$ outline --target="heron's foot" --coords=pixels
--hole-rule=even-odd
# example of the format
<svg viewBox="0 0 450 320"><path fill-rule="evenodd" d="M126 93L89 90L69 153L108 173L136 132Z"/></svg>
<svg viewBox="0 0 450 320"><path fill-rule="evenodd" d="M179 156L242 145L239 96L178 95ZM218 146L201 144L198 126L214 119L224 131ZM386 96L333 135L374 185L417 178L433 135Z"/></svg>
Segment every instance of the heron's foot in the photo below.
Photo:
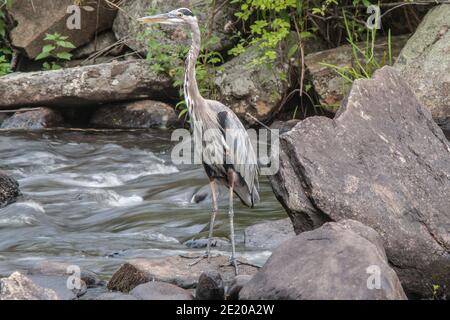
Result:
<svg viewBox="0 0 450 320"><path fill-rule="evenodd" d="M207 259L209 263L212 255L209 253L207 252L202 255L195 256L191 256L179 255L182 257L188 259L195 259L194 261L188 264L188 266L193 266L197 264L203 260L206 259Z"/></svg>
<svg viewBox="0 0 450 320"><path fill-rule="evenodd" d="M240 261L233 257L230 257L229 260L230 261L226 264L220 265L220 267L233 267L235 271L235 275L238 275L238 265L241 264L246 264L241 262Z"/></svg>
<svg viewBox="0 0 450 320"><path fill-rule="evenodd" d="M260 266L247 262L241 261L235 258L231 257L229 259L229 263L227 264L221 265L221 267L234 267L235 271L235 274L238 275L239 268L237 267L240 266L249 266L258 269L260 268Z"/></svg>

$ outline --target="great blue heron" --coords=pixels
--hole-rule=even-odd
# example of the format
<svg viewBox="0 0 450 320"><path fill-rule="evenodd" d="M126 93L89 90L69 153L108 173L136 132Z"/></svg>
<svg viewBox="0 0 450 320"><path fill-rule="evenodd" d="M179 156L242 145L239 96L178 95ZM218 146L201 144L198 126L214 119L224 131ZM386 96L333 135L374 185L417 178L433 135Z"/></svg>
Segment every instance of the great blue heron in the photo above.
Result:
<svg viewBox="0 0 450 320"><path fill-rule="evenodd" d="M258 167L256 154L252 146L251 141L243 125L235 114L221 102L205 99L201 96L196 79L196 63L200 53L201 35L197 19L188 8L180 8L167 13L144 17L139 19L140 22L152 24L156 23L174 25L178 25L190 27L192 44L186 59L186 64L184 84L184 95L191 121L191 125L194 136L194 140L203 137L208 132L208 143L203 138L200 144L203 148L202 162L210 182L212 198L212 208L206 256L210 260L211 241L215 219L218 209L216 186L216 181L225 184L229 189L229 206L230 236L232 247L230 262L234 267L237 275L238 271L235 255L235 248L233 194L237 195L246 206L253 207L259 201L258 186Z"/></svg>

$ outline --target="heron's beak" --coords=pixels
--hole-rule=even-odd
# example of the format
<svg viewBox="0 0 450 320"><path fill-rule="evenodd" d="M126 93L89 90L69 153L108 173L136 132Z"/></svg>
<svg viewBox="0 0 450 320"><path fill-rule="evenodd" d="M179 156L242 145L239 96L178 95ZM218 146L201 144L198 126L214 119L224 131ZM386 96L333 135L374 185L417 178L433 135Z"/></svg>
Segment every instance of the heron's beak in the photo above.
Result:
<svg viewBox="0 0 450 320"><path fill-rule="evenodd" d="M152 16L148 16L144 17L138 19L139 22L149 24L154 24L158 23L163 24L174 24L180 22L182 22L182 20L171 16L170 14L166 13L162 14L160 14Z"/></svg>

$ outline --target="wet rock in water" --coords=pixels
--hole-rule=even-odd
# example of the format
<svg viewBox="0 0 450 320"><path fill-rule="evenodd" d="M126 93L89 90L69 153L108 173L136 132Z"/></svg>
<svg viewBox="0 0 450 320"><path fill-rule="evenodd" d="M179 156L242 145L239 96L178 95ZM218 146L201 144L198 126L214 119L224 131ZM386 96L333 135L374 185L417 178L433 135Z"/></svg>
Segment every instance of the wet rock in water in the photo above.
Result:
<svg viewBox="0 0 450 320"><path fill-rule="evenodd" d="M355 81L346 102L333 120L322 117L312 117L300 122L294 129L281 136L280 171L269 179L276 196L287 210L297 233L315 228L329 220L355 219L378 231L382 238L390 262L396 270L407 294L412 296L430 296L430 284L437 284L450 290L450 234L448 230L450 223L450 144L432 118L430 112L420 104L401 76L392 67L384 67L376 72L373 79Z"/></svg>
<svg viewBox="0 0 450 320"><path fill-rule="evenodd" d="M195 293L196 299L201 300L224 300L224 296L225 292L224 284L221 275L216 271L207 271L209 272L204 272L200 275Z"/></svg>
<svg viewBox="0 0 450 320"><path fill-rule="evenodd" d="M96 300L137 300L139 299L134 296L129 294L125 294L120 292L106 292L108 293L104 293L99 296L94 299Z"/></svg>
<svg viewBox="0 0 450 320"><path fill-rule="evenodd" d="M117 44L117 39L112 31L107 31L98 35L97 37L87 44L73 51L72 54L73 54L72 59L83 59L87 58L92 55L97 53L101 56L116 56L120 54L123 50L123 44Z"/></svg>
<svg viewBox="0 0 450 320"><path fill-rule="evenodd" d="M49 261L39 261L29 272L33 275L56 275L68 277L68 276L73 275L74 270L72 265L68 263L64 263ZM87 286L89 288L100 286L105 284L94 272L87 270L81 268L81 273L80 275L81 279Z"/></svg>
<svg viewBox="0 0 450 320"><path fill-rule="evenodd" d="M189 7L199 20L199 25L206 25L210 18L210 13L212 9L210 1L196 0L192 0L188 2L185 0L168 0L164 1L158 0L137 0L130 2L126 2L120 7L124 10L120 10L114 22L113 29L117 39L123 39L126 45L135 51L145 54L148 50L148 44L149 40L159 45L169 46L173 49L181 47L186 49L190 44L190 36L184 27L164 26L162 25L149 27L137 21L137 19L147 14L150 10L154 13L164 13L182 7ZM229 48L233 45L232 39L233 31L232 23L235 19L234 14L234 10L231 5L224 4L225 0L219 0L215 2L217 12L212 27L212 36L218 39L217 43L211 45L211 49L217 51L223 51Z"/></svg>
<svg viewBox="0 0 450 320"><path fill-rule="evenodd" d="M446 121L450 121L450 47L450 4L442 4L431 9L424 18L414 34L408 41L401 53L394 67L400 71L402 76L410 86L420 102L430 110L433 117L437 122L442 123Z"/></svg>
<svg viewBox="0 0 450 320"><path fill-rule="evenodd" d="M186 245L188 248L195 249L206 248L208 243L208 239L206 238L202 238L200 239L192 239L187 241L182 244ZM230 246L230 242L228 240L220 238L214 237L211 240L211 247L220 248L226 247Z"/></svg>
<svg viewBox="0 0 450 320"><path fill-rule="evenodd" d="M149 98L158 100L177 96L171 80L167 75L156 74L150 70L147 62L143 60L134 60L132 61L116 62L101 64L51 71L42 71L23 73L13 73L0 78L0 109L25 106L37 106L64 107L90 106L94 104L145 99Z"/></svg>
<svg viewBox="0 0 450 320"><path fill-rule="evenodd" d="M290 218L284 219L257 224L246 228L244 233L245 237L245 246L250 247L258 248L271 249L275 248L282 243L282 242L295 236L294 229Z"/></svg>
<svg viewBox="0 0 450 320"><path fill-rule="evenodd" d="M90 121L91 124L98 127L115 128L168 128L173 127L178 123L178 118L173 107L165 103L151 100L143 100L127 103L122 103L115 105L101 107L95 112Z"/></svg>
<svg viewBox="0 0 450 320"><path fill-rule="evenodd" d="M80 288L71 290L67 288L67 277L58 276L26 275L15 271L10 277L6 278L0 279L0 300L72 300L82 295L86 292L86 285L82 280L80 283Z"/></svg>
<svg viewBox="0 0 450 320"><path fill-rule="evenodd" d="M2 129L39 130L49 128L61 127L65 124L63 118L59 112L55 110L48 108L42 107L35 110L25 111L19 111L15 113L9 118L4 121L1 126Z"/></svg>
<svg viewBox="0 0 450 320"><path fill-rule="evenodd" d="M12 18L17 22L17 26L11 31L10 35L13 47L23 48L29 58L34 59L41 51L44 45L49 43L43 39L47 33L58 33L69 37L68 40L77 47L90 42L96 33L111 28L116 14L116 9L110 6L103 0L98 5L96 0L88 6L93 10L88 10L78 7L81 11L81 25L83 32L80 32L79 28L68 29L67 25L75 19L68 14L68 8L74 5L73 0L62 0L58 1L48 0L41 0L38 5L34 5L33 2L26 0L14 0L8 11Z"/></svg>
<svg viewBox="0 0 450 320"><path fill-rule="evenodd" d="M1 208L7 205L16 201L16 199L20 194L19 186L18 182L14 179L8 176L0 171L0 208Z"/></svg>
<svg viewBox="0 0 450 320"><path fill-rule="evenodd" d="M368 300L402 300L406 298L397 275L389 265L378 234L372 229L356 221L350 220L345 220L341 223L328 223L313 231L305 232L285 242L277 248L267 262L260 270L242 289L239 294L241 300L258 299L314 300L319 299Z"/></svg>
<svg viewBox="0 0 450 320"><path fill-rule="evenodd" d="M305 56L305 62L308 72L308 77L312 83L321 103L322 107L329 111L336 112L345 95L347 95L350 89L350 85L333 69L322 64L325 63L341 67L351 67L354 60L351 45L345 45L339 47L319 52L312 53ZM395 59L398 55L408 39L409 35L396 36L391 38L393 59ZM375 44L375 57L379 62L383 56L387 56L388 48L388 42L385 37L384 39L378 39ZM361 43L357 45L361 48L365 48L366 43Z"/></svg>
<svg viewBox="0 0 450 320"><path fill-rule="evenodd" d="M176 256L157 259L136 259L122 265L113 275L111 279L108 283L108 290L127 292L127 293L140 284L152 281L157 281L170 283L182 288L187 289L195 288L201 274L206 271L216 271L220 273L225 284L231 283L234 278L234 268L229 265L229 258L226 256L221 256L211 257L211 264L205 259L192 266L188 265L196 260L194 257L188 258ZM257 268L249 265L241 265L239 270L241 274L256 274Z"/></svg>
<svg viewBox="0 0 450 320"><path fill-rule="evenodd" d="M233 281L230 285L227 292L226 299L227 300L238 300L239 298L239 294L243 287L251 280L253 276L247 275L237 275Z"/></svg>
<svg viewBox="0 0 450 320"><path fill-rule="evenodd" d="M130 294L140 300L193 300L193 296L190 292L186 290L169 283L154 281L152 281L139 285L132 290L131 290Z"/></svg>

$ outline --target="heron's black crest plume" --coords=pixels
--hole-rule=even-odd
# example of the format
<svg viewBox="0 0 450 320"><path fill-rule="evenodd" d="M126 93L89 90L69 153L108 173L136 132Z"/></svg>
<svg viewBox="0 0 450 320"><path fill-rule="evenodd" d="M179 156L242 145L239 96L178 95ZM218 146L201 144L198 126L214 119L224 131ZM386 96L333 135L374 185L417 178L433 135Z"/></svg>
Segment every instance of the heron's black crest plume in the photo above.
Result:
<svg viewBox="0 0 450 320"><path fill-rule="evenodd" d="M177 11L181 12L186 16L194 16L194 15L189 9L185 8L182 8Z"/></svg>

